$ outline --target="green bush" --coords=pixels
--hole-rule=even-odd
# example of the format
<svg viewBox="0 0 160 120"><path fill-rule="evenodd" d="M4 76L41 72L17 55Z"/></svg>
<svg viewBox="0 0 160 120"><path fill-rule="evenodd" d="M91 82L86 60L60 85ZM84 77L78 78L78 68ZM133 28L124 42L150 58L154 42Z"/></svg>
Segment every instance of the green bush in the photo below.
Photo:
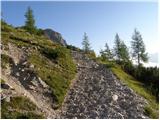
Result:
<svg viewBox="0 0 160 120"><path fill-rule="evenodd" d="M41 50L42 54L44 54L46 57L51 59L54 60L58 57L58 53L57 50L49 47L46 47Z"/></svg>

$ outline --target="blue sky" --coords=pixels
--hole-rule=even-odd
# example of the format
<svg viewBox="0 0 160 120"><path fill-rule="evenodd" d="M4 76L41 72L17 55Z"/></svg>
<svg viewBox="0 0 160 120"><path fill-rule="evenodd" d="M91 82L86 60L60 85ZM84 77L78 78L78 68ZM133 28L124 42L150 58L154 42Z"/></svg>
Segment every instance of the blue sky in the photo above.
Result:
<svg viewBox="0 0 160 120"><path fill-rule="evenodd" d="M71 44L81 48L82 41L84 32L86 32L89 37L90 42L93 49L98 53L101 47L102 49L107 41L111 49L114 44L114 38L116 33L118 33L121 39L129 46L130 46L131 37L135 27L139 30L142 35L144 42L146 45L147 52L152 53L158 52L158 3L156 2L41 2L30 2L24 1L22 2L2 2L2 7L3 18L10 24L15 26L19 26L24 25L25 18L24 13L29 5L33 9L36 22L36 26L40 28L51 28L56 31L61 33L66 40L68 44Z"/></svg>

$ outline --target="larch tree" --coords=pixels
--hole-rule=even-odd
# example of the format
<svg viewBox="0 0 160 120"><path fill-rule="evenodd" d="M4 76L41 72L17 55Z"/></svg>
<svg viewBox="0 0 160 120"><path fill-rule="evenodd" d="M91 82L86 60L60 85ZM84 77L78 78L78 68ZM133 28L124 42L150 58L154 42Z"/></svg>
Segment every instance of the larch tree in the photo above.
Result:
<svg viewBox="0 0 160 120"><path fill-rule="evenodd" d="M121 43L121 41L119 37L118 32L115 37L115 44L114 51L114 55L119 62L121 57L120 55L121 47L120 49Z"/></svg>
<svg viewBox="0 0 160 120"><path fill-rule="evenodd" d="M82 45L83 47L83 49L86 53L90 51L91 49L88 37L86 33L84 33Z"/></svg>
<svg viewBox="0 0 160 120"><path fill-rule="evenodd" d="M109 60L113 59L113 56L111 51L107 43L105 45L105 50L104 51L106 54L107 59Z"/></svg>
<svg viewBox="0 0 160 120"><path fill-rule="evenodd" d="M24 28L29 32L31 33L35 33L36 29L35 25L35 21L33 13L33 11L29 6L25 14L26 19Z"/></svg>
<svg viewBox="0 0 160 120"><path fill-rule="evenodd" d="M141 63L141 61L146 62L148 61L148 54L146 52L145 48L145 44L144 43L141 35L140 32L135 29L133 35L132 34L132 39L131 44L133 53L132 51L132 56L136 61L137 59L138 67Z"/></svg>
<svg viewBox="0 0 160 120"><path fill-rule="evenodd" d="M129 54L127 46L125 44L120 38L118 34L116 34L115 39L115 43L114 50L115 56L118 61L122 61L127 62L129 61Z"/></svg>

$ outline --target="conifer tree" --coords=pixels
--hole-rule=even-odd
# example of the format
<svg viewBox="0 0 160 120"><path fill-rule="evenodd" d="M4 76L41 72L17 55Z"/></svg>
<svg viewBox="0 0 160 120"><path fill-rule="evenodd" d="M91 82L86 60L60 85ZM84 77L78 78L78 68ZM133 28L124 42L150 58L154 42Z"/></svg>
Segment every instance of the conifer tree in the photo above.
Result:
<svg viewBox="0 0 160 120"><path fill-rule="evenodd" d="M113 56L111 51L107 43L105 45L105 50L104 51L106 54L107 59L109 60L113 59Z"/></svg>
<svg viewBox="0 0 160 120"><path fill-rule="evenodd" d="M115 37L115 41L114 54L117 60L120 61L120 56L121 58L120 54L121 48L120 49L121 41L119 37L118 32Z"/></svg>
<svg viewBox="0 0 160 120"><path fill-rule="evenodd" d="M114 50L115 56L118 61L122 61L127 62L129 61L129 54L128 49L124 42L120 39L118 34L116 34L115 39L115 45Z"/></svg>
<svg viewBox="0 0 160 120"><path fill-rule="evenodd" d="M26 19L25 23L25 27L24 27L27 31L31 33L35 33L36 32L35 21L33 13L33 11L29 6L25 14Z"/></svg>
<svg viewBox="0 0 160 120"><path fill-rule="evenodd" d="M133 34L131 43L132 49L133 50L132 57L136 59L139 67L140 63L140 61L147 62L148 60L148 56L146 52L144 43L142 39L142 37L140 33L140 32L135 29Z"/></svg>
<svg viewBox="0 0 160 120"><path fill-rule="evenodd" d="M91 49L88 37L86 33L84 33L83 42L82 41L83 49L86 53L90 51Z"/></svg>

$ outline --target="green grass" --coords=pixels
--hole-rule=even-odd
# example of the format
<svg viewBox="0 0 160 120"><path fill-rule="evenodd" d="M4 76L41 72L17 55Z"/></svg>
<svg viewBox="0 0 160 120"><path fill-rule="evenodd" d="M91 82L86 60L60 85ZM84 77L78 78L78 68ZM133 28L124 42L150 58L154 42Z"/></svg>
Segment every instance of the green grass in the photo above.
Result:
<svg viewBox="0 0 160 120"><path fill-rule="evenodd" d="M156 101L156 97L151 94L143 85L142 83L138 81L134 78L123 71L120 67L121 66L116 65L113 67L111 67L112 70L115 75L124 83L131 88L138 94L142 96L147 100L149 104L147 106L146 105L144 109L146 114L150 116L150 118L157 119L158 119L159 114L158 110L159 112L159 105Z"/></svg>
<svg viewBox="0 0 160 120"><path fill-rule="evenodd" d="M125 84L129 87L133 89L136 93L140 95L146 99L148 103L149 104L145 106L144 110L145 114L149 116L150 118L154 119L158 119L159 115L159 105L156 100L156 97L151 94L151 92L146 89L143 83L140 82L133 77L122 70L120 66L115 63L114 61L110 61L102 60L103 59L99 57L95 59L98 60L96 61L102 64L105 64L108 69L109 67L112 71L117 77L119 79Z"/></svg>
<svg viewBox="0 0 160 120"><path fill-rule="evenodd" d="M31 56L30 54L29 61L30 63L35 65L35 71L41 78L43 80L51 87L53 94L53 95L58 106L60 106L62 103L64 99L64 97L69 87L71 81L74 77L76 72L76 67L73 61L69 50L63 47L58 47L54 49L52 48L48 48L50 49L46 50L47 48L43 49L45 50L44 53L42 48L41 52L35 51Z"/></svg>
<svg viewBox="0 0 160 120"><path fill-rule="evenodd" d="M5 54L1 54L1 66L2 68L6 68L8 64L8 66L11 64L12 60L9 56Z"/></svg>
<svg viewBox="0 0 160 120"><path fill-rule="evenodd" d="M0 83L3 84L5 84L5 79L4 81L1 77L0 79Z"/></svg>
<svg viewBox="0 0 160 120"><path fill-rule="evenodd" d="M2 43L3 45L7 45L8 43L12 43L18 46L19 47L34 47L32 46L47 47L45 46L54 47L58 45L55 42L54 45L52 41L48 39L44 36L40 35L42 36L31 34L27 32L23 29L19 28L20 29L16 29L10 25L8 25L2 22L1 29L2 30L1 33Z"/></svg>
<svg viewBox="0 0 160 120"><path fill-rule="evenodd" d="M2 24L2 43L6 48L10 42L20 48L22 47L26 47L30 49L30 53L32 54L28 54L29 56L28 61L30 64L34 64L35 68L34 70L37 75L48 84L51 88L56 101L59 107L61 105L64 99L64 97L69 87L71 81L74 77L76 72L76 65L75 65L71 56L70 50L64 47L62 47L56 43L53 43L52 41L41 35L42 36L31 34L20 28L19 29L15 29L14 27L4 24Z"/></svg>
<svg viewBox="0 0 160 120"><path fill-rule="evenodd" d="M7 102L3 100L1 104L1 118L4 119L21 119L19 118L24 119L26 118L31 119L35 119L42 118L40 119L44 118L43 115L44 114L40 114L36 112L37 107L28 99L24 97L11 97L10 102Z"/></svg>

